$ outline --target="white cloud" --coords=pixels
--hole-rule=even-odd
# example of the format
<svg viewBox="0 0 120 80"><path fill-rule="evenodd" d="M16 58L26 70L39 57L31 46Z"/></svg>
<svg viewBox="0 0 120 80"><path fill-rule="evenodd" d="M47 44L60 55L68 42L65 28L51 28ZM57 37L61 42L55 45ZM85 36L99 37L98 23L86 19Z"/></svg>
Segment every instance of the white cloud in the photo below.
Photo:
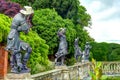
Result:
<svg viewBox="0 0 120 80"><path fill-rule="evenodd" d="M120 10L119 5L120 7L120 2L118 0L114 1L116 0L107 0L103 1L105 0L80 0L82 4L83 5L85 6L89 14L91 15L92 19L92 29L88 29L89 32L92 38L93 37L97 42L101 42L108 41L106 42L113 41L120 41L120 29L119 31L120 23ZM88 3L87 1L88 1L90 2Z"/></svg>

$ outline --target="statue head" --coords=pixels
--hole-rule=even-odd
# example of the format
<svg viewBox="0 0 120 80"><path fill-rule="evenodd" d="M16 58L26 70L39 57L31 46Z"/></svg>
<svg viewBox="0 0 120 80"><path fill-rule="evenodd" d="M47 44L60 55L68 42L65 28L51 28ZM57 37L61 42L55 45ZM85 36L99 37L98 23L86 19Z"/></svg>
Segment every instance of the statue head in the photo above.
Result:
<svg viewBox="0 0 120 80"><path fill-rule="evenodd" d="M86 42L86 45L89 45L89 42Z"/></svg>
<svg viewBox="0 0 120 80"><path fill-rule="evenodd" d="M66 28L60 28L58 31L58 36L65 34L66 30Z"/></svg>
<svg viewBox="0 0 120 80"><path fill-rule="evenodd" d="M79 38L77 37L74 42L75 45L78 45Z"/></svg>
<svg viewBox="0 0 120 80"><path fill-rule="evenodd" d="M21 13L25 15L30 15L34 13L34 9L33 11L32 7L28 6L24 6L24 8L20 10L20 14Z"/></svg>

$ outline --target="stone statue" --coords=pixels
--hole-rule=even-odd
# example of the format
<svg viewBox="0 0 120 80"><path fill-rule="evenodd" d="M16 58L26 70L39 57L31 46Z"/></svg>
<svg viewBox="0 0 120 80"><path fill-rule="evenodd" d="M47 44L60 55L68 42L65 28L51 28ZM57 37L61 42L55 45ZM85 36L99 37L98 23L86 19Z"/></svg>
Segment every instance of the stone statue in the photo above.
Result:
<svg viewBox="0 0 120 80"><path fill-rule="evenodd" d="M10 33L8 35L7 39L7 43L6 50L10 52L11 53L10 60L11 72L16 73L23 73L30 72L30 71L29 67L28 69L26 65L32 51L31 46L30 48L29 44L25 43L26 42L21 41L19 37L20 37L20 32L24 32L26 34L28 33L31 26L30 21L29 23L28 19L34 12L32 8L33 7L27 6L23 6L25 7L21 10L20 11L19 13L15 15L12 22L11 27ZM22 52L24 51L26 52L22 58L21 52Z"/></svg>
<svg viewBox="0 0 120 80"><path fill-rule="evenodd" d="M83 52L82 61L89 61L89 56L91 55L89 55L91 47L92 48L89 43L90 42L86 42L85 48Z"/></svg>
<svg viewBox="0 0 120 80"><path fill-rule="evenodd" d="M58 50L56 54L54 55L56 56L55 61L55 65L64 65L64 62L65 56L68 52L67 53L67 48L68 48L65 34L66 30L66 28L60 28L58 31L58 36L60 41ZM61 62L58 62L58 58L60 61Z"/></svg>
<svg viewBox="0 0 120 80"><path fill-rule="evenodd" d="M82 58L82 53L81 48L80 48L78 43L79 39L80 38L76 38L74 42L74 46L75 54L74 55L77 62L80 62L81 56Z"/></svg>

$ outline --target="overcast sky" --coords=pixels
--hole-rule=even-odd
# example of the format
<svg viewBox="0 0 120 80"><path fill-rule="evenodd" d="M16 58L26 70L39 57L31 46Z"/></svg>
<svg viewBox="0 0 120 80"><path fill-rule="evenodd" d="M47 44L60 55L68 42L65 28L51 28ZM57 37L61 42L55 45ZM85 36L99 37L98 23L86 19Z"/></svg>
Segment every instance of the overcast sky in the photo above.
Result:
<svg viewBox="0 0 120 80"><path fill-rule="evenodd" d="M88 30L90 34L90 36L94 38L96 40L94 41L101 42L115 42L120 43L120 0L80 0L81 4L86 8L88 13L91 15L92 19L92 24L91 29L89 28Z"/></svg>

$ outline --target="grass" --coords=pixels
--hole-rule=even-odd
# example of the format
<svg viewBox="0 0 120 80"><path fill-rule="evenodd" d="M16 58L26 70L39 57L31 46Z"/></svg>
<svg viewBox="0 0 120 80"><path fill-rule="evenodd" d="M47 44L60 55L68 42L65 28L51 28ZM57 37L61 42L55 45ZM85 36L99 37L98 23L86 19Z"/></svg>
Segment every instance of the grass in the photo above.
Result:
<svg viewBox="0 0 120 80"><path fill-rule="evenodd" d="M103 75L101 79L102 80L120 80L120 76L109 76Z"/></svg>

